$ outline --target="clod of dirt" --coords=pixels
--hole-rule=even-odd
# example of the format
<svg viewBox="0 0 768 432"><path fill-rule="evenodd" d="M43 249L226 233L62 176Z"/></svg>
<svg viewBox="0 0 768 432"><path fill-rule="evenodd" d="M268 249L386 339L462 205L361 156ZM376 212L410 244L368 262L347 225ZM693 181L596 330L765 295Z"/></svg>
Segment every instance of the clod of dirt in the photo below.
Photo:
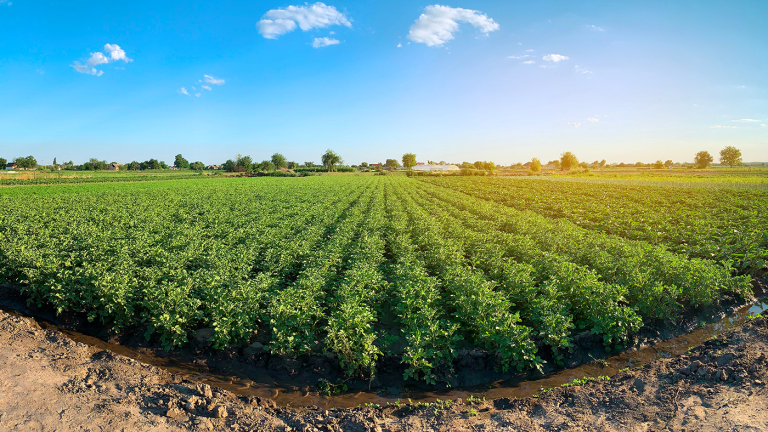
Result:
<svg viewBox="0 0 768 432"><path fill-rule="evenodd" d="M716 377L722 381L727 381L728 377L727 373L723 370L719 370L716 376Z"/></svg>
<svg viewBox="0 0 768 432"><path fill-rule="evenodd" d="M210 385L206 384L202 384L198 386L197 390L200 395L204 397L209 399L213 397L212 389Z"/></svg>
<svg viewBox="0 0 768 432"><path fill-rule="evenodd" d="M175 419L183 415L184 413L179 409L175 407L169 409L166 413L166 417L170 418Z"/></svg>
<svg viewBox="0 0 768 432"><path fill-rule="evenodd" d="M218 406L214 408L213 413L216 418L226 418L228 415L227 409L223 406Z"/></svg>
<svg viewBox="0 0 768 432"><path fill-rule="evenodd" d="M645 388L645 384L643 380L639 378L636 378L633 383L633 387L640 393L642 393L643 392Z"/></svg>
<svg viewBox="0 0 768 432"><path fill-rule="evenodd" d="M733 353L727 353L717 357L715 361L719 368L720 367L724 366L730 363L734 358L735 357Z"/></svg>
<svg viewBox="0 0 768 432"><path fill-rule="evenodd" d="M201 347L207 347L211 345L215 334L215 328L203 328L195 331L194 334L194 340L196 344Z"/></svg>
<svg viewBox="0 0 768 432"><path fill-rule="evenodd" d="M243 354L246 356L251 356L259 354L263 352L264 352L264 347L262 343L258 342L255 342L243 349Z"/></svg>

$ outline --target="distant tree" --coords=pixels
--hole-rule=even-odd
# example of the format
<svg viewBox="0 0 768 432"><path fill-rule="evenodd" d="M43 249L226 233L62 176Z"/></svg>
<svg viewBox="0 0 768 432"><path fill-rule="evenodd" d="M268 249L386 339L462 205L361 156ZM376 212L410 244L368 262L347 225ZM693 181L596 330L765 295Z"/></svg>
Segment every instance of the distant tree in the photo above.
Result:
<svg viewBox="0 0 768 432"><path fill-rule="evenodd" d="M462 162L461 167L463 169L469 169L474 168L474 164L470 163L465 161L466 162Z"/></svg>
<svg viewBox="0 0 768 432"><path fill-rule="evenodd" d="M599 168L603 168L605 167L607 163L605 159L604 159L599 162Z"/></svg>
<svg viewBox="0 0 768 432"><path fill-rule="evenodd" d="M133 161L126 164L125 165L125 169L128 170L132 171L140 169L140 165L139 162L135 161Z"/></svg>
<svg viewBox="0 0 768 432"><path fill-rule="evenodd" d="M622 162L618 164L618 168L619 167L623 168L627 166L625 163Z"/></svg>
<svg viewBox="0 0 768 432"><path fill-rule="evenodd" d="M515 164L511 166L511 168L518 169L523 169L524 167L524 165L523 164L518 162L518 163Z"/></svg>
<svg viewBox="0 0 768 432"><path fill-rule="evenodd" d="M664 166L668 168L674 165L673 161L671 160L667 160L664 162Z"/></svg>
<svg viewBox="0 0 768 432"><path fill-rule="evenodd" d="M395 159L387 159L384 165L386 167L393 170L401 166L399 162Z"/></svg>
<svg viewBox="0 0 768 432"><path fill-rule="evenodd" d="M276 170L276 165L270 160L265 160L258 164L257 165L257 170L263 172L272 172Z"/></svg>
<svg viewBox="0 0 768 432"><path fill-rule="evenodd" d="M540 172L541 170L541 163L539 159L537 158L533 158L531 161L530 167L531 171L536 172Z"/></svg>
<svg viewBox="0 0 768 432"><path fill-rule="evenodd" d="M413 167L417 165L416 156L415 154L411 153L407 153L402 156L402 166L409 170Z"/></svg>
<svg viewBox="0 0 768 432"><path fill-rule="evenodd" d="M160 169L161 167L160 162L153 158L140 164L140 168L143 170L149 170Z"/></svg>
<svg viewBox="0 0 768 432"><path fill-rule="evenodd" d="M427 164L432 165L437 165L437 162L430 160L428 160Z"/></svg>
<svg viewBox="0 0 768 432"><path fill-rule="evenodd" d="M731 167L735 165L743 165L741 151L733 146L728 146L720 151L720 157L719 159L721 164Z"/></svg>
<svg viewBox="0 0 768 432"><path fill-rule="evenodd" d="M487 170L488 171L494 171L496 170L496 166L494 162L490 161L488 162L483 162L483 169Z"/></svg>
<svg viewBox="0 0 768 432"><path fill-rule="evenodd" d="M227 160L227 161L222 164L222 169L226 171L227 172L235 172L236 168L236 164L234 160L230 159Z"/></svg>
<svg viewBox="0 0 768 432"><path fill-rule="evenodd" d="M713 161L713 157L706 151L700 151L695 155L694 162L695 166L701 169L707 168Z"/></svg>
<svg viewBox="0 0 768 432"><path fill-rule="evenodd" d="M105 160L100 161L96 158L92 158L87 162L86 162L81 165L81 169L87 171L93 171L108 170L108 164Z"/></svg>
<svg viewBox="0 0 768 432"><path fill-rule="evenodd" d="M13 162L20 168L33 169L37 168L37 161L32 155L25 157L19 157L15 158Z"/></svg>
<svg viewBox="0 0 768 432"><path fill-rule="evenodd" d="M289 161L288 163L287 161L287 166L289 169L293 169L298 168L299 164L297 162Z"/></svg>
<svg viewBox="0 0 768 432"><path fill-rule="evenodd" d="M368 168L369 164L367 162L363 162L359 165L364 168Z"/></svg>
<svg viewBox="0 0 768 432"><path fill-rule="evenodd" d="M57 159L58 158L54 157L52 165L55 167L56 165L57 167Z"/></svg>
<svg viewBox="0 0 768 432"><path fill-rule="evenodd" d="M286 168L288 167L288 163L286 159L283 155L279 153L276 153L271 156L271 161L275 168Z"/></svg>
<svg viewBox="0 0 768 432"><path fill-rule="evenodd" d="M590 165L585 162L580 162L578 166L582 168L588 168L589 166Z"/></svg>
<svg viewBox="0 0 768 432"><path fill-rule="evenodd" d="M336 165L343 163L343 161L340 156L330 149L329 149L321 156L322 165L328 169L328 173L334 170Z"/></svg>
<svg viewBox="0 0 768 432"><path fill-rule="evenodd" d="M475 161L473 165L475 169L482 170L483 168L483 162L481 161Z"/></svg>
<svg viewBox="0 0 768 432"><path fill-rule="evenodd" d="M236 172L252 172L254 168L254 162L250 156L244 156L238 155L235 164L236 168Z"/></svg>
<svg viewBox="0 0 768 432"><path fill-rule="evenodd" d="M190 169L197 171L201 171L205 169L205 165L200 161L197 161L190 164Z"/></svg>
<svg viewBox="0 0 768 432"><path fill-rule="evenodd" d="M8 162L7 161L5 158L0 158L0 169L4 169Z"/></svg>
<svg viewBox="0 0 768 432"><path fill-rule="evenodd" d="M655 169L663 169L665 168L665 164L660 160L658 160L653 164L652 168Z"/></svg>
<svg viewBox="0 0 768 432"><path fill-rule="evenodd" d="M169 165L164 161L160 161L159 163L160 169L168 169L169 167Z"/></svg>
<svg viewBox="0 0 768 432"><path fill-rule="evenodd" d="M310 168L314 166L314 163L312 162L304 162L304 166L308 168Z"/></svg>
<svg viewBox="0 0 768 432"><path fill-rule="evenodd" d="M183 154L179 154L175 156L174 164L173 166L179 169L186 169L190 168L190 163L181 155Z"/></svg>
<svg viewBox="0 0 768 432"><path fill-rule="evenodd" d="M568 170L578 165L579 162L575 155L571 152L566 152L561 155L560 164L562 170Z"/></svg>
<svg viewBox="0 0 768 432"><path fill-rule="evenodd" d="M449 164L445 161L442 160L437 163L440 165L445 165Z"/></svg>
<svg viewBox="0 0 768 432"><path fill-rule="evenodd" d="M550 161L546 164L549 166L549 165L554 166L555 169L561 169L561 167L560 160L552 160L554 161Z"/></svg>

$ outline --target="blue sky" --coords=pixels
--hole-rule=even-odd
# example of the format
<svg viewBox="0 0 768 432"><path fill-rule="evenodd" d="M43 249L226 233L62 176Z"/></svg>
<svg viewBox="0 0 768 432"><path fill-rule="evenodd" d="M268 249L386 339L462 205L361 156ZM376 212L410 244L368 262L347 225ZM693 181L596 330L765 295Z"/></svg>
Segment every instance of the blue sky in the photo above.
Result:
<svg viewBox="0 0 768 432"><path fill-rule="evenodd" d="M275 1L162 2L138 1L127 2L0 0L0 156L7 158L32 154L41 162L96 159L123 162L152 158L170 161L179 152L189 159L217 164L240 153L262 160L279 151L291 160L317 162L327 147L338 151L347 163L376 162L414 151L420 160L523 162L535 157L550 161L566 150L589 162L598 159L627 162L665 160L690 161L699 149L715 154L727 144L742 149L745 161L768 161L768 7L767 1L528 2L463 0L440 3L409 1L327 1L321 4Z"/></svg>

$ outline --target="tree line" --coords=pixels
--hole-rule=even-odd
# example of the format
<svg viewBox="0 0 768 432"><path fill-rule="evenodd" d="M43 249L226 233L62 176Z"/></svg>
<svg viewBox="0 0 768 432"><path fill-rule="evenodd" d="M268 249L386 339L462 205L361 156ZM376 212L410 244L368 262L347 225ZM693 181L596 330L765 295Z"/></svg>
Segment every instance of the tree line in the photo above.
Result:
<svg viewBox="0 0 768 432"><path fill-rule="evenodd" d="M372 168L379 169L386 168L392 170L402 167L410 170L417 165L416 155L412 153L405 153L400 160L387 158L385 163L379 163L374 167L366 162L348 167L343 166L343 158L329 148L321 157L322 165L317 165L312 162L299 163L287 160L282 154L276 153L268 160L256 162L249 156L238 155L235 159L229 159L219 167L228 172L270 172L282 169L299 170L316 170L321 168L328 171L348 171L359 169L367 170ZM92 158L81 165L76 165L71 161L59 164L54 157L52 168L57 169L87 171L108 170L111 164L119 165L123 170L155 170L172 168L168 164L153 158L143 162L134 161L124 164ZM605 159L590 163L582 162L571 152L564 152L559 159L548 161L546 165L559 170L568 170L579 167L584 168L604 168L608 165ZM730 167L743 165L741 151L733 146L728 146L720 151L719 163ZM670 160L662 161L658 160L650 164L639 162L632 164L619 163L609 165L613 167L648 167L656 169L662 169L681 165ZM182 154L177 154L172 166L177 169L189 169L199 171L206 169L206 165L200 161L190 163ZM472 163L466 161L456 165L460 168L493 171L499 167L492 161L476 161ZM13 158L12 163L20 169L40 169L36 158L31 156ZM715 158L707 151L701 151L695 154L693 165L698 168L706 168L712 164ZM538 158L533 158L530 162L513 164L511 168L523 169L527 168L534 172L540 172L544 166ZM448 165L445 161L437 161L427 160L429 165ZM9 162L0 156L0 167L5 167Z"/></svg>

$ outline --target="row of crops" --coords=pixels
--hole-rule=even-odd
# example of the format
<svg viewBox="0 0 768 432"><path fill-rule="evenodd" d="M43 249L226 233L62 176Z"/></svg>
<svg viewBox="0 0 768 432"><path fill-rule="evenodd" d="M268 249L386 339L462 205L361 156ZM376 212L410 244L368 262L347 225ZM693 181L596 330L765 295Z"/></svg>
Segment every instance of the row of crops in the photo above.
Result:
<svg viewBox="0 0 768 432"><path fill-rule="evenodd" d="M616 235L626 238L666 246L670 250L690 256L732 263L741 273L760 274L768 268L768 191L721 187L714 188L698 187L674 187L675 183L654 185L620 181L576 181L567 179L491 178L474 179L433 177L421 179L426 182L448 188L519 210L529 210L549 217L566 219L584 228Z"/></svg>
<svg viewBox="0 0 768 432"><path fill-rule="evenodd" d="M122 173L101 172L86 175L81 172L76 174L67 172L63 174L59 173L28 173L6 174L0 172L0 186L45 185L76 184L101 183L114 183L137 182L190 179L202 177L202 174L195 172L186 172L167 174L147 174L126 172Z"/></svg>
<svg viewBox="0 0 768 432"><path fill-rule="evenodd" d="M60 186L28 190L24 195L4 190L5 205L0 211L0 270L9 282L22 286L33 301L64 311L76 311L116 329L140 329L166 348L185 346L192 331L210 326L215 330L214 347L223 348L249 342L257 331L268 336L271 353L288 357L326 352L335 354L343 370L350 376L372 377L384 352L399 356L406 366L405 377L430 383L450 380L459 347L480 347L493 353L501 370L540 368L544 357L561 360L572 347L574 334L587 330L602 337L606 346L622 345L648 320L673 318L683 310L714 303L725 294L750 296L749 278L715 261L688 257L658 245L581 228L568 220L517 209L439 185L398 176L328 176L296 179L273 178L159 182L145 184Z"/></svg>

